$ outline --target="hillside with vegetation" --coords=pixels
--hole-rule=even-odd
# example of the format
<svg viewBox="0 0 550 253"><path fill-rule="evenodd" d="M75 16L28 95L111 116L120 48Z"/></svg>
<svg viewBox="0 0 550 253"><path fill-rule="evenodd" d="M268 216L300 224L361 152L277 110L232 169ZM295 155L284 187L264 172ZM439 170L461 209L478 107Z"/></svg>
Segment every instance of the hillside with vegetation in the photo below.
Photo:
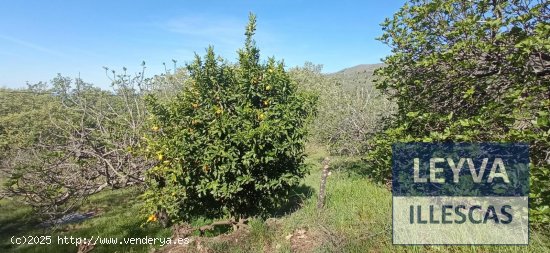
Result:
<svg viewBox="0 0 550 253"><path fill-rule="evenodd" d="M374 74L375 70L384 66L385 65L380 63L376 64L362 64L347 68L341 70L327 75L335 78L343 84L344 89L348 88L351 89L359 87L363 87L366 89L375 89L374 84L375 77Z"/></svg>

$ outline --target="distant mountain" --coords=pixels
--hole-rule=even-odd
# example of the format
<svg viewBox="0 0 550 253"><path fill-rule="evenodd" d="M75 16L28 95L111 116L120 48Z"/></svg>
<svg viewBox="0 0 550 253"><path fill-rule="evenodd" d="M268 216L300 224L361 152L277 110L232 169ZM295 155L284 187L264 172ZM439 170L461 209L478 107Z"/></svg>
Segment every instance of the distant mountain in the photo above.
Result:
<svg viewBox="0 0 550 253"><path fill-rule="evenodd" d="M373 76L374 70L384 66L381 62L377 64L363 64L341 70L335 73L327 74L330 77L332 77L339 81L344 89L349 89L362 88L373 89L374 87L373 82L374 78Z"/></svg>
<svg viewBox="0 0 550 253"><path fill-rule="evenodd" d="M385 65L382 63L378 63L376 64L362 64L348 68L346 68L337 72L329 74L330 75L353 75L357 74L358 75L362 75L366 74L372 76L374 70L383 66Z"/></svg>

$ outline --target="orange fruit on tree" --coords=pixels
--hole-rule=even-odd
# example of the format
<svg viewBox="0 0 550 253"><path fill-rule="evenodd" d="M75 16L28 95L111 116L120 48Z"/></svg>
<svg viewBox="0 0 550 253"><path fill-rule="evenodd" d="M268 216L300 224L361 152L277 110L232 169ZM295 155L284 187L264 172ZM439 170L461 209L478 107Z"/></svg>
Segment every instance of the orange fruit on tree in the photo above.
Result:
<svg viewBox="0 0 550 253"><path fill-rule="evenodd" d="M157 221L157 218L155 214L153 214L149 216L147 220L147 222L153 222Z"/></svg>
<svg viewBox="0 0 550 253"><path fill-rule="evenodd" d="M264 113L260 113L258 116L259 121L260 120L264 120L265 118L265 114Z"/></svg>

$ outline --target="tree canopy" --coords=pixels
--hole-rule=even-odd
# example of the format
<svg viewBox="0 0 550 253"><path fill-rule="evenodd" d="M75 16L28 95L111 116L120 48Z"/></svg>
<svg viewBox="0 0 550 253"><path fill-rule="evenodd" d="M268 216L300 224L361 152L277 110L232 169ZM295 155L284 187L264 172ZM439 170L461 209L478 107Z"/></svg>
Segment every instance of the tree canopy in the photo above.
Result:
<svg viewBox="0 0 550 253"><path fill-rule="evenodd" d="M411 0L396 13L382 23L383 34L380 39L392 48L392 54L383 60L386 65L377 72L378 80L376 86L396 102L399 107L393 121L387 123L387 131L371 142L367 159L374 162L370 174L382 181L390 177L389 153L391 142L402 141L530 142L531 152L531 205L535 219L539 221L547 221L550 213L550 193L547 186L550 181L550 29L550 3L546 1L516 1L487 0L473 1Z"/></svg>
<svg viewBox="0 0 550 253"><path fill-rule="evenodd" d="M152 213L166 212L172 221L186 220L195 215L204 215L216 217L225 216L236 218L266 213L269 209L282 201L292 186L296 186L306 171L303 164L306 130L305 126L312 111L313 98L297 91L296 83L292 82L282 63L271 58L264 63L260 61L259 51L253 39L256 28L256 18L252 13L245 33L246 37L244 48L238 51L238 63L232 64L215 55L213 48L209 47L204 57L196 56L195 60L187 66L189 76L176 98L163 103L152 96L147 98L151 113L150 130L146 137L148 145L145 152L149 158L156 161L156 165L147 172L148 188L145 193L146 205Z"/></svg>

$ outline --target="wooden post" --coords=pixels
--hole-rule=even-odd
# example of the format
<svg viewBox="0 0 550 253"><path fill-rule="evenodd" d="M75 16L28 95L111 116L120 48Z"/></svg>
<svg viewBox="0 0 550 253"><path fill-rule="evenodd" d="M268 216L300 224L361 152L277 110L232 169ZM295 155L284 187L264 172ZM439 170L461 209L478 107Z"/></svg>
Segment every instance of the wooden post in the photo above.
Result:
<svg viewBox="0 0 550 253"><path fill-rule="evenodd" d="M323 162L323 169L321 179L320 188L318 198L318 202L317 207L318 209L322 209L324 207L325 197L326 179L328 175L329 169L329 159L330 158L326 157Z"/></svg>

